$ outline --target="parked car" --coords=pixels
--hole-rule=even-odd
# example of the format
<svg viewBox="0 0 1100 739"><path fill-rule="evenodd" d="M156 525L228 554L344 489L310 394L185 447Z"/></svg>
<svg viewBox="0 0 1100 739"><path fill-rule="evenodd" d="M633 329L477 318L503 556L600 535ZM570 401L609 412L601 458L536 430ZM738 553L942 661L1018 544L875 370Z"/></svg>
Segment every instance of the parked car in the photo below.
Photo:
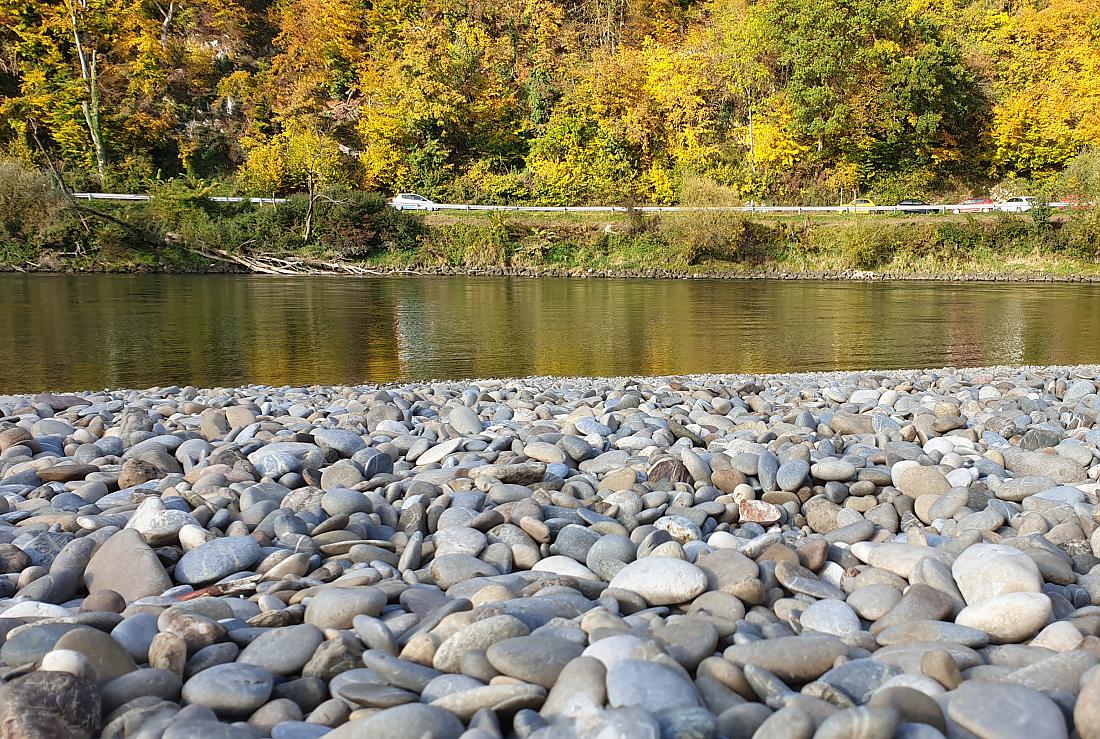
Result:
<svg viewBox="0 0 1100 739"><path fill-rule="evenodd" d="M1012 212L1020 213L1029 211L1033 209L1037 203L1037 198L1028 196L1013 196L1003 201L998 204L998 209L1003 212L1007 213Z"/></svg>
<svg viewBox="0 0 1100 739"><path fill-rule="evenodd" d="M952 212L956 214L963 213L987 213L992 212L996 209L997 205L991 198L970 198L952 207Z"/></svg>
<svg viewBox="0 0 1100 739"><path fill-rule="evenodd" d="M930 205L921 199L906 199L897 203L897 211L902 213L911 214L924 214L933 212L932 210L923 208L916 206L925 206Z"/></svg>
<svg viewBox="0 0 1100 739"><path fill-rule="evenodd" d="M859 213L869 213L877 206L870 198L857 198L847 205L850 212Z"/></svg>
<svg viewBox="0 0 1100 739"><path fill-rule="evenodd" d="M437 204L429 199L420 195L413 193L399 193L387 202L396 210L426 210L431 211L436 210Z"/></svg>

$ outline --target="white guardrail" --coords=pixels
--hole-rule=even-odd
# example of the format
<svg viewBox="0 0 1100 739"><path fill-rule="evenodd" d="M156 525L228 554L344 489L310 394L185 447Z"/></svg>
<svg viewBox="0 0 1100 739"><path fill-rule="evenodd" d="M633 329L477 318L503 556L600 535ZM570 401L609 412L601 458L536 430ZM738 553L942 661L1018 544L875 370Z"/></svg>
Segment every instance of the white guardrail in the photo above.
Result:
<svg viewBox="0 0 1100 739"><path fill-rule="evenodd" d="M1000 209L996 206L977 207L947 204L877 206L767 206L751 204L744 206L640 206L632 209L624 206L532 206L476 205L434 203L429 206L401 206L402 210L429 210L540 212L595 212L624 213L632 210L640 212L666 212L705 211L763 213L882 213L897 212L914 214L919 213L944 213L960 211L964 213L992 212ZM72 197L89 200L146 201L153 199L150 195L88 192L74 192ZM210 201L234 203L277 204L288 202L282 198L210 197ZM1048 206L1062 209L1071 207L1076 204L1065 202L1050 202Z"/></svg>
<svg viewBox="0 0 1100 739"><path fill-rule="evenodd" d="M152 199L151 195L87 192L75 192L71 194L76 199L123 201L148 201ZM207 199L216 202L240 203L245 202L257 204L271 204L286 203L286 198L256 198L212 196Z"/></svg>

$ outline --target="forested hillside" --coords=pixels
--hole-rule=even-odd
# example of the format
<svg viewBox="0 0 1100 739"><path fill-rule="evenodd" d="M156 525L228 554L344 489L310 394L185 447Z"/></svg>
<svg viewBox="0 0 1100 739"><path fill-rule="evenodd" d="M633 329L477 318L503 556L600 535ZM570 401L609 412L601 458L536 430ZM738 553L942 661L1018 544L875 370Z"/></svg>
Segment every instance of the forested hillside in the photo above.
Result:
<svg viewBox="0 0 1100 739"><path fill-rule="evenodd" d="M856 192L889 198L983 192L1009 179L1008 188L1042 188L1081 150L1100 143L1100 6L1093 0L758 0L150 0L0 0L0 146L9 155L56 168L75 185L131 191L174 176L227 181L245 193L282 194L336 185L385 191L410 190L441 199L491 203L678 202L686 190L704 196L775 202L835 202Z"/></svg>

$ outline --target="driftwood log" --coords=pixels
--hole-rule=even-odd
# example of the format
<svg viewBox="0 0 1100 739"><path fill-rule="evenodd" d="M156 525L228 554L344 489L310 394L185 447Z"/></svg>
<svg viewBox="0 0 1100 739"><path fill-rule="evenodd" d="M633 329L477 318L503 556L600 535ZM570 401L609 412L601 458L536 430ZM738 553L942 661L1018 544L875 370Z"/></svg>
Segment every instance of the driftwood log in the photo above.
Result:
<svg viewBox="0 0 1100 739"><path fill-rule="evenodd" d="M377 270L348 262L297 257L293 258L283 258L270 255L257 255L234 253L211 247L189 247L191 251L207 259L241 266L254 273L263 274L292 276L297 275L331 275L376 276L399 274L424 274L416 270Z"/></svg>

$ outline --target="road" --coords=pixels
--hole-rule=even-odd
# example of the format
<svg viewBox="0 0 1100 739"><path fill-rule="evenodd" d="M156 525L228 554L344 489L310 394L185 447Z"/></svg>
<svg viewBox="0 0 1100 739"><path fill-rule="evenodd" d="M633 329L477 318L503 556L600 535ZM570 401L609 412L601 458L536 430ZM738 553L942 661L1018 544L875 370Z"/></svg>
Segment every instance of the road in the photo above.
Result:
<svg viewBox="0 0 1100 739"><path fill-rule="evenodd" d="M624 206L535 206L479 205L434 203L428 208L408 207L400 208L405 210L456 211L474 212L483 211L564 213L566 212L593 213L660 212L708 211L715 212L810 214L817 213L936 213L943 214L955 212L956 204L939 204L895 206L767 206L761 205L729 206L640 206L632 209ZM120 201L146 201L152 199L150 195L113 193L79 192L72 195L78 199ZM209 197L211 201L236 203L247 202L257 204L278 204L288 202L282 198ZM1050 202L1049 206L1059 209L1067 209L1072 204L1064 202Z"/></svg>

